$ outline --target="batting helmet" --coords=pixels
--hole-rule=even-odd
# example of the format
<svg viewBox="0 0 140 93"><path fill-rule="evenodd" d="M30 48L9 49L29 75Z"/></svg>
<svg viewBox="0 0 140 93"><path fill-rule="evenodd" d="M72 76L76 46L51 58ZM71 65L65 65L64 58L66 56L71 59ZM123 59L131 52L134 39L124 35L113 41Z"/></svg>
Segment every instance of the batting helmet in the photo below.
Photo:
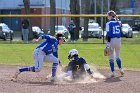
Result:
<svg viewBox="0 0 140 93"><path fill-rule="evenodd" d="M66 39L63 34L59 33L56 33L56 36L57 40L63 39L66 43Z"/></svg>
<svg viewBox="0 0 140 93"><path fill-rule="evenodd" d="M78 51L75 49L71 49L69 52L68 59L72 59L74 56L78 56Z"/></svg>

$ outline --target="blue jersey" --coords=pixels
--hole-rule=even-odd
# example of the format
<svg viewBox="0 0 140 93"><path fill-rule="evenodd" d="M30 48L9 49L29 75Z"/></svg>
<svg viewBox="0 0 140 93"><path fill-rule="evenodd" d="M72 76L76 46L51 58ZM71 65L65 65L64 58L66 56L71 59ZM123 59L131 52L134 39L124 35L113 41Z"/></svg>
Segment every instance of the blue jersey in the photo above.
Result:
<svg viewBox="0 0 140 93"><path fill-rule="evenodd" d="M107 36L111 38L116 38L114 37L120 38L122 35L121 26L118 21L115 20L117 19L111 19L110 21L106 23L106 28Z"/></svg>
<svg viewBox="0 0 140 93"><path fill-rule="evenodd" d="M55 37L48 35L43 35L41 36L43 40L44 39L45 39L44 42L41 43L37 48L43 49L41 50L43 51L47 54L45 55L52 54L56 57L58 58L58 41Z"/></svg>

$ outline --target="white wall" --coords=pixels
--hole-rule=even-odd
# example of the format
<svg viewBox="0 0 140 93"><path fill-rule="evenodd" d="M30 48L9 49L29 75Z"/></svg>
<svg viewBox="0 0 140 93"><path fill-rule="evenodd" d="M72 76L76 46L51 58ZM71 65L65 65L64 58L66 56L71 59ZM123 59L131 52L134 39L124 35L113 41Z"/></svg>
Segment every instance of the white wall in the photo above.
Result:
<svg viewBox="0 0 140 93"><path fill-rule="evenodd" d="M23 0L0 0L0 9L19 9L22 7L18 6L22 4L23 6ZM56 8L62 9L60 8L64 9L69 10L69 6L70 0L56 0ZM46 7L50 7L50 0L30 0L30 4L35 5L39 4L40 5L44 4Z"/></svg>
<svg viewBox="0 0 140 93"><path fill-rule="evenodd" d="M23 2L21 1L23 0L0 0L0 9L19 9L20 7L19 8L19 3Z"/></svg>
<svg viewBox="0 0 140 93"><path fill-rule="evenodd" d="M56 0L56 8L62 9L66 9L69 10L69 8L70 0ZM50 0L42 0L43 3L48 7L50 7ZM33 0L31 0L31 1L32 1Z"/></svg>
<svg viewBox="0 0 140 93"><path fill-rule="evenodd" d="M69 8L70 0L56 0L56 8L69 10Z"/></svg>

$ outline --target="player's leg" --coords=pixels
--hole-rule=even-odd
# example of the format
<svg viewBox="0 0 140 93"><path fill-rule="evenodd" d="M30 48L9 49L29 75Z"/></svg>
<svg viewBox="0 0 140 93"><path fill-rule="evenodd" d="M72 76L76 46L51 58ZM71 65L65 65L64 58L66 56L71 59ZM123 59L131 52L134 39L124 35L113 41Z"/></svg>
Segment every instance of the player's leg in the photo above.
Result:
<svg viewBox="0 0 140 93"><path fill-rule="evenodd" d="M114 77L114 59L109 59L109 63L111 71L111 77Z"/></svg>
<svg viewBox="0 0 140 93"><path fill-rule="evenodd" d="M53 63L52 66L52 70L51 81L54 81L55 79L56 74L57 66L59 63L59 59L52 55L46 55L45 57L45 61L48 62L52 62Z"/></svg>
<svg viewBox="0 0 140 93"><path fill-rule="evenodd" d="M33 57L34 55L34 63L35 65L30 67L20 68L19 71L22 72L30 71L31 72L39 72L43 66L43 63L45 54L42 50L38 49L37 48L34 52Z"/></svg>
<svg viewBox="0 0 140 93"><path fill-rule="evenodd" d="M124 73L122 69L122 62L120 56L120 51L121 43L121 39L118 39L116 42L115 52L116 54L116 62L120 71L122 77L124 74Z"/></svg>
<svg viewBox="0 0 140 93"><path fill-rule="evenodd" d="M115 72L114 67L114 52L115 46L115 42L114 38L112 38L110 44L113 50L113 52L109 57L109 62L111 73L111 77L114 77L114 70Z"/></svg>
<svg viewBox="0 0 140 93"><path fill-rule="evenodd" d="M116 62L117 64L119 69L122 69L122 63L120 57L120 50L116 49L115 48L116 54Z"/></svg>
<svg viewBox="0 0 140 93"><path fill-rule="evenodd" d="M43 65L43 61L45 54L42 50L38 49L37 48L34 52L33 57L34 55L34 58L35 66L26 67L20 68L18 68L14 76L12 77L15 79L17 79L18 75L23 72L30 72L28 71L33 72L39 72L41 69Z"/></svg>

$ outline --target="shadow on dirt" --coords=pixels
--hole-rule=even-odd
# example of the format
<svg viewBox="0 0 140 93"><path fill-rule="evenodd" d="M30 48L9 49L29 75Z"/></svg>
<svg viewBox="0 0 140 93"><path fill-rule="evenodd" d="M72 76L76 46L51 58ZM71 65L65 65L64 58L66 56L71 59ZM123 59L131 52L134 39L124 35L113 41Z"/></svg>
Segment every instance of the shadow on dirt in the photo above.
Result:
<svg viewBox="0 0 140 93"><path fill-rule="evenodd" d="M49 85L53 86L57 85L59 85L54 82L28 82L28 84L31 84L36 86Z"/></svg>
<svg viewBox="0 0 140 93"><path fill-rule="evenodd" d="M116 82L120 82L121 81L120 77L111 77L107 78L104 82L109 83Z"/></svg>

